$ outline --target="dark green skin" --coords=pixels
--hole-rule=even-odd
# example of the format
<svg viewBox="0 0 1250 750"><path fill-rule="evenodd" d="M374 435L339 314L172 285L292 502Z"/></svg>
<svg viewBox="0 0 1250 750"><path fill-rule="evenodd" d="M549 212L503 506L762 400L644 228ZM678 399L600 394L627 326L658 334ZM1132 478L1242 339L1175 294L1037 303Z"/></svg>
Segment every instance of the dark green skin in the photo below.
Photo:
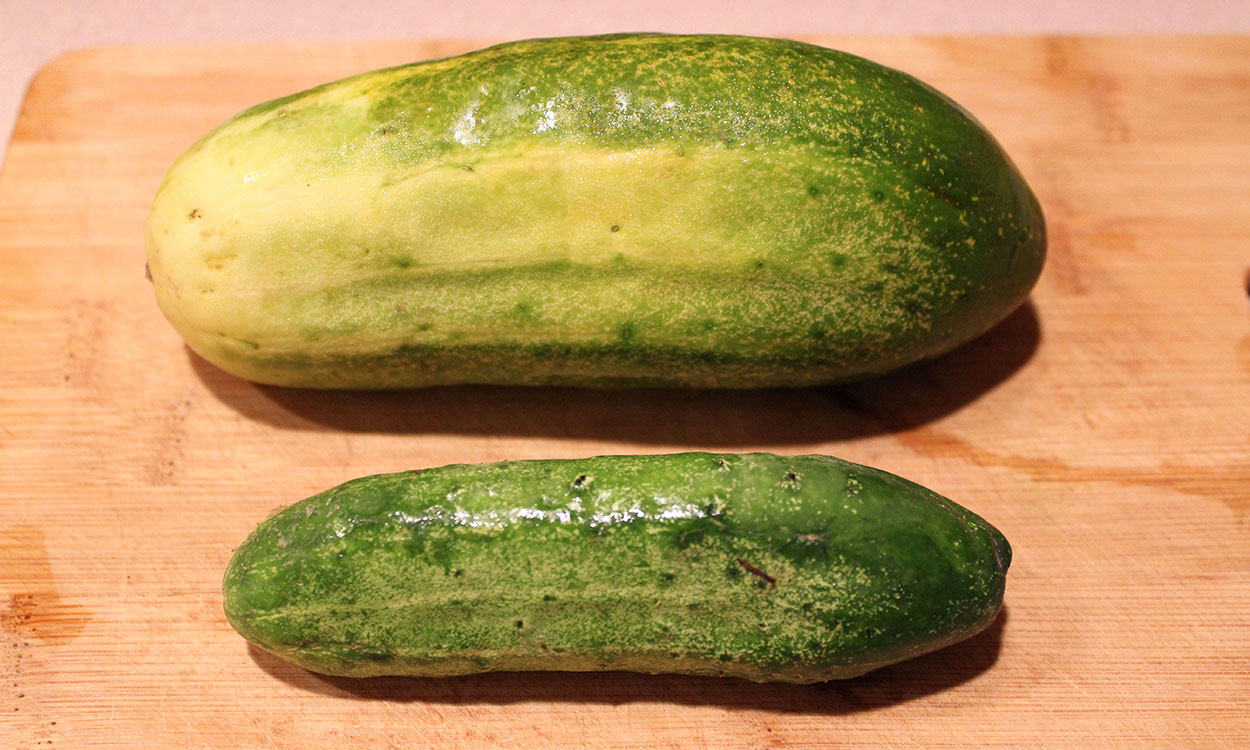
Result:
<svg viewBox="0 0 1250 750"><path fill-rule="evenodd" d="M461 465L357 479L296 504L264 521L233 556L224 579L225 612L242 636L279 657L316 672L350 676L397 675L446 676L498 670L619 670L733 676L751 680L805 683L847 678L963 640L988 626L1000 609L1011 551L1006 539L982 518L921 486L879 470L829 457L688 453Z"/></svg>
<svg viewBox="0 0 1250 750"><path fill-rule="evenodd" d="M287 386L389 388L468 383L744 388L819 384L874 375L943 353L984 332L1022 303L1041 271L1047 242L1038 200L990 134L957 104L911 76L843 52L786 40L724 36L617 35L526 41L358 76L251 108L205 137L176 163L157 196L147 230L149 263L161 307L192 348L213 363L250 380Z"/></svg>

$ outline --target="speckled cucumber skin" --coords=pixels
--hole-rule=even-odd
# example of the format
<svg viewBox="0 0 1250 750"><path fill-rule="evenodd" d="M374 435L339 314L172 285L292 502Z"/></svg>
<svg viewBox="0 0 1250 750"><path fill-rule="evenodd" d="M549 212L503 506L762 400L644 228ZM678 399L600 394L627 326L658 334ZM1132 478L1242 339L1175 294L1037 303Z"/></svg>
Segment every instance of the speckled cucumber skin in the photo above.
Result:
<svg viewBox="0 0 1250 750"><path fill-rule="evenodd" d="M962 640L984 629L999 612L1012 551L1002 534L973 513L922 487L885 472L823 456L687 453L461 465L357 479L289 507L262 523L233 556L224 579L225 612L232 626L248 640L292 663L326 674L447 676L498 670L617 670L735 676L751 680L804 683L846 678Z"/></svg>
<svg viewBox="0 0 1250 750"><path fill-rule="evenodd" d="M464 383L725 387L799 386L868 376L943 353L987 330L1023 301L1044 264L1045 234L1039 203L993 138L966 111L913 77L842 52L786 40L724 36L616 35L515 42L460 56L363 74L251 108L203 137L172 166L155 199L146 230L148 261L160 307L193 350L223 369L261 383L308 387L395 388Z"/></svg>

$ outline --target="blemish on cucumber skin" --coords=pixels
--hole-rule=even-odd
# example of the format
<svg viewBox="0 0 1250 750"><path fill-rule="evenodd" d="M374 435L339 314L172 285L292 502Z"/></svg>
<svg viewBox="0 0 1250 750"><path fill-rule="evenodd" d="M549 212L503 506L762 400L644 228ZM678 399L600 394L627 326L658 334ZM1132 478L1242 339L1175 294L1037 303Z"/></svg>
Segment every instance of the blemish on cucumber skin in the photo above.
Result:
<svg viewBox="0 0 1250 750"><path fill-rule="evenodd" d="M390 263L396 267L403 269L407 269L412 267L415 265L415 261L411 255L401 255L399 256L395 256L390 259Z"/></svg>
<svg viewBox="0 0 1250 750"><path fill-rule="evenodd" d="M620 327L618 334L619 339L623 342L628 342L635 334L634 325L627 323Z"/></svg>
<svg viewBox="0 0 1250 750"><path fill-rule="evenodd" d="M610 232L614 233L619 232L620 228L620 226L615 224L610 227Z"/></svg>
<svg viewBox="0 0 1250 750"><path fill-rule="evenodd" d="M776 578L775 578L742 558L739 557L734 559L746 570L753 575L763 579L770 588L776 586Z"/></svg>

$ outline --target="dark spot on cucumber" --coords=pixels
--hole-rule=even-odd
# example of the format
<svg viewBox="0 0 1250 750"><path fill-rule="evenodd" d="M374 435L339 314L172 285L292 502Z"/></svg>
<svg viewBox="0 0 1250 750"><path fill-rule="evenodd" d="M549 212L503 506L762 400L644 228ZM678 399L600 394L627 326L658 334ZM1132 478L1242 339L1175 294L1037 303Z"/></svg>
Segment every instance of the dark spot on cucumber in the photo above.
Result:
<svg viewBox="0 0 1250 750"><path fill-rule="evenodd" d="M634 334L634 327L630 324L624 324L619 331L619 336L622 341L628 341Z"/></svg>
<svg viewBox="0 0 1250 750"><path fill-rule="evenodd" d="M392 257L391 262L394 266L405 269L412 267L414 264L413 258L409 255L402 256Z"/></svg>
<svg viewBox="0 0 1250 750"><path fill-rule="evenodd" d="M963 207L959 199L937 186L929 185L924 188L930 195L956 209L962 211Z"/></svg>
<svg viewBox="0 0 1250 750"><path fill-rule="evenodd" d="M197 208L190 211L188 215L188 220L193 221L198 219L202 217L202 212Z"/></svg>
<svg viewBox="0 0 1250 750"><path fill-rule="evenodd" d="M814 185L808 185L807 192L810 197L815 198L819 196L820 190L818 186Z"/></svg>
<svg viewBox="0 0 1250 750"><path fill-rule="evenodd" d="M516 312L520 315L525 315L531 312L532 308L531 304L527 302L518 302L515 307Z"/></svg>
<svg viewBox="0 0 1250 750"><path fill-rule="evenodd" d="M835 270L844 268L849 263L849 257L844 253L833 251L828 254L829 265Z"/></svg>
<svg viewBox="0 0 1250 750"><path fill-rule="evenodd" d="M809 602L810 603L804 603L800 608L805 612L811 612L813 609L813 604Z"/></svg>
<svg viewBox="0 0 1250 750"><path fill-rule="evenodd" d="M879 202L884 200L884 195L883 191L877 190L872 192L872 196L873 200Z"/></svg>
<svg viewBox="0 0 1250 750"><path fill-rule="evenodd" d="M752 574L760 578L765 582L767 586L775 586L776 579L759 568L753 565L742 558L735 558L738 563L745 569Z"/></svg>
<svg viewBox="0 0 1250 750"><path fill-rule="evenodd" d="M614 233L619 231L621 226L617 225L613 225L610 227L610 231Z"/></svg>
<svg viewBox="0 0 1250 750"><path fill-rule="evenodd" d="M727 653L721 653L718 657L719 661L724 662L729 662L733 661L733 657Z"/></svg>
<svg viewBox="0 0 1250 750"><path fill-rule="evenodd" d="M665 572L660 574L661 578L666 582L670 582L674 580L676 576L672 573Z"/></svg>
<svg viewBox="0 0 1250 750"><path fill-rule="evenodd" d="M573 482L571 487L576 488L580 488L587 484L590 478L586 474L579 475Z"/></svg>
<svg viewBox="0 0 1250 750"><path fill-rule="evenodd" d="M523 620L516 620L514 624L516 629L522 629L524 628L524 624Z"/></svg>
<svg viewBox="0 0 1250 750"><path fill-rule="evenodd" d="M755 263L755 268L758 270L763 268L765 263L761 260L757 260Z"/></svg>
<svg viewBox="0 0 1250 750"><path fill-rule="evenodd" d="M895 262L891 262L887 261L880 264L881 270L889 274L898 274L900 270L900 265Z"/></svg>
<svg viewBox="0 0 1250 750"><path fill-rule="evenodd" d="M557 600L557 596L550 594L545 594L542 598L543 601L548 602L552 602Z"/></svg>
<svg viewBox="0 0 1250 750"><path fill-rule="evenodd" d="M681 653L673 651L669 651L671 652L668 652L668 657L674 659L679 658Z"/></svg>
<svg viewBox="0 0 1250 750"><path fill-rule="evenodd" d="M463 576L465 570L461 569L456 569L452 572L453 577L459 577Z"/></svg>
<svg viewBox="0 0 1250 750"><path fill-rule="evenodd" d="M740 579L744 574L743 570L740 565L733 563L726 565L725 572L726 577L730 579Z"/></svg>
<svg viewBox="0 0 1250 750"><path fill-rule="evenodd" d="M463 167L464 170L469 172L473 172L473 166L470 164L465 164Z"/></svg>

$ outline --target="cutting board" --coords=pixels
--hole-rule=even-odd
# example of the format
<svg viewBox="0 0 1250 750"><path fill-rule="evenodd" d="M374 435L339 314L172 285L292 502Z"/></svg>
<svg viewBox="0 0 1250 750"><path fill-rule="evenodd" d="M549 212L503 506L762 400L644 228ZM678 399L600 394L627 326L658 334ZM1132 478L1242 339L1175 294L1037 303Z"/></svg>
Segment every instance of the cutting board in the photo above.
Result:
<svg viewBox="0 0 1250 750"><path fill-rule="evenodd" d="M324 393L256 386L223 373L190 353L159 313L144 274L143 226L150 200L170 162L201 133L247 105L367 69L467 51L473 41L89 49L58 58L40 72L27 94L0 179L0 747L676 747L680 748L1062 746L1245 747L1250 736L1250 402L1250 38L816 38L911 72L953 95L997 135L1041 197L1051 231L1049 264L1030 301L990 333L942 359L873 382L841 387L755 392L624 391L468 387L394 393ZM801 687L675 676L504 673L453 679L344 679L318 676L279 662L236 637L221 614L220 578L231 552L271 510L359 475L460 462L690 449L831 453L907 476L957 500L1001 528L1016 548L1003 613L991 628L968 642L846 682Z"/></svg>

